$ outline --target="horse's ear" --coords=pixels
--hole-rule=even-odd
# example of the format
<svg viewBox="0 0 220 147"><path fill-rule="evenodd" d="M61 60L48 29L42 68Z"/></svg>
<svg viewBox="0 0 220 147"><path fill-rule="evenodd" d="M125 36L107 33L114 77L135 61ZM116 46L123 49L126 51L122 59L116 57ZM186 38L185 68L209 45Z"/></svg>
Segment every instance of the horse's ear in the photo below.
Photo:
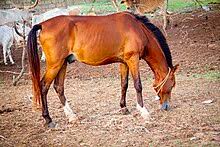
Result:
<svg viewBox="0 0 220 147"><path fill-rule="evenodd" d="M173 66L172 71L174 74L176 72L179 67L179 64L175 64L177 65Z"/></svg>

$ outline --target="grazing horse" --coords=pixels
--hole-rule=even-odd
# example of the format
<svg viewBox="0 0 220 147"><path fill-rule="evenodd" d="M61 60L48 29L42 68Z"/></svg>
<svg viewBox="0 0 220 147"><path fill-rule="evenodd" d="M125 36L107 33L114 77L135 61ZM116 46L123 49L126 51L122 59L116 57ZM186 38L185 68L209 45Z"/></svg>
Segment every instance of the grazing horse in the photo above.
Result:
<svg viewBox="0 0 220 147"><path fill-rule="evenodd" d="M154 73L155 79L154 84L154 88L160 99L160 104L162 105L162 109L168 109L168 102L171 96L171 91L175 84L175 77L174 73L179 65L173 66L171 54L165 38L159 29L151 23L149 22L147 18L126 12L122 12L105 16L59 16L38 24L34 26L29 34L28 41L28 56L32 80L34 96L33 101L35 105L35 108L42 108L42 115L46 121L46 125L49 127L55 127L49 114L47 103L47 94L52 81L54 81L54 87L63 106L66 116L69 117L69 121L73 121L77 118L76 115L69 106L69 105L64 94L64 81L66 72L67 64L76 61L95 66L120 62L121 84L122 89L121 96L120 105L122 113L126 114L128 110L126 106L126 93L128 85L128 79L129 71L131 72L137 96L137 108L144 119L149 120L149 112L144 106L142 95L142 87L139 69L139 63L140 59L144 59L151 68ZM46 70L42 79L40 81L40 64L37 49L37 39L36 32L41 29L39 39L46 57Z"/></svg>

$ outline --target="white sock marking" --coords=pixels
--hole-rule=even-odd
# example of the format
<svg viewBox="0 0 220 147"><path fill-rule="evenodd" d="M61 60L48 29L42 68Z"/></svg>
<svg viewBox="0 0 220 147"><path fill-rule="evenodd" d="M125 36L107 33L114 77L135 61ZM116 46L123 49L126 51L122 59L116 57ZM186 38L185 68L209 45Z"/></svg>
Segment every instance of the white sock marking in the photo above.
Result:
<svg viewBox="0 0 220 147"><path fill-rule="evenodd" d="M161 98L157 95L156 97L155 95L155 101L161 100L159 99Z"/></svg>
<svg viewBox="0 0 220 147"><path fill-rule="evenodd" d="M137 110L139 110L141 114L141 115L147 122L150 118L150 114L148 110L144 107L141 107L138 103L137 105Z"/></svg>
<svg viewBox="0 0 220 147"><path fill-rule="evenodd" d="M76 119L78 117L76 115L72 110L69 105L67 101L65 102L65 106L63 107L65 115L69 118L69 122L70 122Z"/></svg>

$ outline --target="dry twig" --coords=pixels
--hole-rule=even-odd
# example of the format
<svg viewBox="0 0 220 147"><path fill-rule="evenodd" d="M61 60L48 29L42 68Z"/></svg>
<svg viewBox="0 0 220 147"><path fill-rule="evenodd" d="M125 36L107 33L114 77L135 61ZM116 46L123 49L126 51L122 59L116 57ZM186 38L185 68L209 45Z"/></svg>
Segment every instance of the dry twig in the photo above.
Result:
<svg viewBox="0 0 220 147"><path fill-rule="evenodd" d="M4 71L0 70L0 73L9 73L10 74L19 75L21 73L10 71ZM28 73L24 73L24 75L28 75Z"/></svg>

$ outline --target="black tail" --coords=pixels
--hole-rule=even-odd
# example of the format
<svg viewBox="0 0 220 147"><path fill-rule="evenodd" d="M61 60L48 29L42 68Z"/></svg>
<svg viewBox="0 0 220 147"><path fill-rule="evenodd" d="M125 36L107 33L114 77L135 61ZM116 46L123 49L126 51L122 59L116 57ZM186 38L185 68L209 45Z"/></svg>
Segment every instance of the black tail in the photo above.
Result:
<svg viewBox="0 0 220 147"><path fill-rule="evenodd" d="M31 75L33 87L34 98L33 99L33 106L37 106L37 108L40 108L41 106L41 93L40 76L40 62L38 54L37 43L37 31L43 28L42 27L42 26L38 24L38 25L33 26L33 27L28 36L27 46L27 50L29 63Z"/></svg>

